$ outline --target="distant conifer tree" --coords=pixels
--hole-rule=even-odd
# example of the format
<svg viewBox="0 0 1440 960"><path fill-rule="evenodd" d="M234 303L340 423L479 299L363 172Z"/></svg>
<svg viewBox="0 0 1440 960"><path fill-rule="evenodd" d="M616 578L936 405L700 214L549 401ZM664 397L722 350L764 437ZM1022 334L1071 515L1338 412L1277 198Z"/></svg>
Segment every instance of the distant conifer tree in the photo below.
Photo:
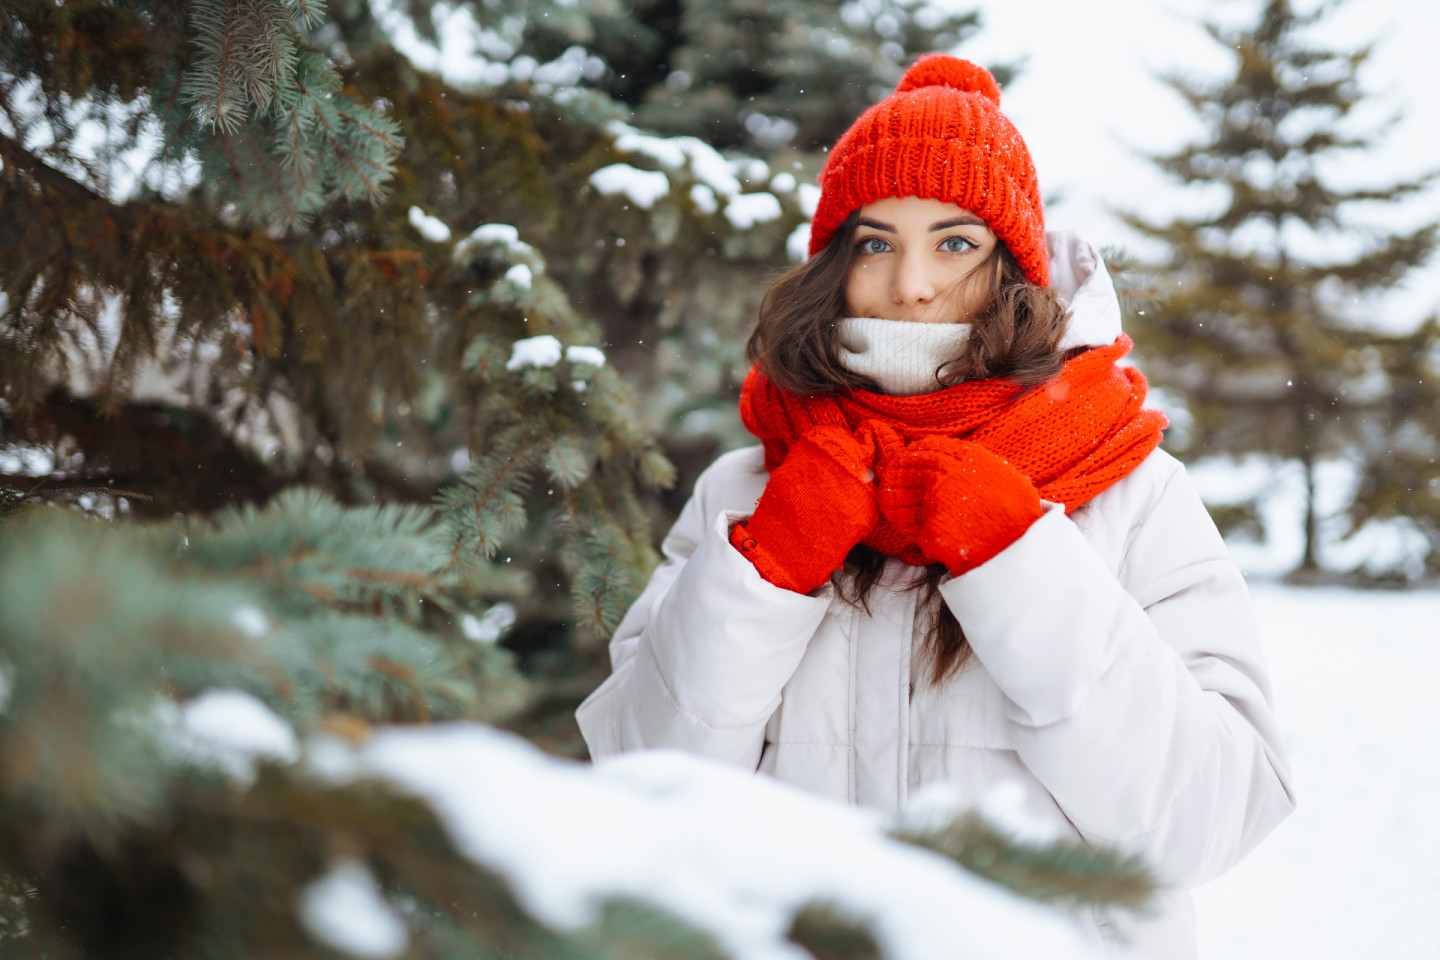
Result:
<svg viewBox="0 0 1440 960"><path fill-rule="evenodd" d="M1435 174L1380 185L1339 186L1324 168L1330 158L1381 148L1383 130L1356 130L1351 115L1364 96L1356 76L1372 49L1344 52L1318 47L1305 33L1330 7L1302 15L1286 0L1268 0L1253 26L1237 30L1208 23L1207 32L1236 56L1234 74L1221 80L1169 78L1208 131L1199 141L1154 161L1185 186L1223 187L1224 207L1218 212L1159 223L1134 210L1125 217L1132 226L1170 248L1164 271L1173 280L1168 296L1134 331L1151 381L1183 399L1192 420L1184 456L1260 454L1303 465L1307 492L1301 572L1316 571L1319 520L1315 499L1316 466L1326 458L1347 458L1362 474L1361 494L1350 511L1354 521L1406 512L1436 513L1427 500L1435 477L1435 441L1434 372L1406 372L1386 359L1402 345L1356 306L1398 283L1436 249L1437 224L1429 223L1404 233L1369 229L1354 216L1357 207L1403 203L1433 182ZM1399 479L1393 461L1397 431L1408 433L1420 451ZM1394 406L1401 395L1429 404L1429 426ZM1431 384L1423 401L1411 389L1428 376ZM1393 497L1398 482L1412 495Z"/></svg>

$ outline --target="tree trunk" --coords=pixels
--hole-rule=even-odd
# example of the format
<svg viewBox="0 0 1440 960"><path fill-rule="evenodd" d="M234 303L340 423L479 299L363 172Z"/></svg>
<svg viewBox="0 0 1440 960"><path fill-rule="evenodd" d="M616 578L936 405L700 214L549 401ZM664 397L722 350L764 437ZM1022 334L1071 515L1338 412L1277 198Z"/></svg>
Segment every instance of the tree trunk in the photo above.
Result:
<svg viewBox="0 0 1440 960"><path fill-rule="evenodd" d="M1314 422L1311 418L1312 406L1307 403L1299 406L1297 428L1301 438L1301 460L1305 473L1305 497L1304 550L1301 562L1297 572L1308 574L1318 572L1319 568L1316 555L1316 547L1318 522L1315 499L1315 435Z"/></svg>
<svg viewBox="0 0 1440 960"><path fill-rule="evenodd" d="M1318 572L1319 568L1316 556L1317 527L1318 525L1315 504L1314 460L1307 454L1303 461L1306 481L1306 509L1304 531L1304 551L1299 570L1308 573Z"/></svg>

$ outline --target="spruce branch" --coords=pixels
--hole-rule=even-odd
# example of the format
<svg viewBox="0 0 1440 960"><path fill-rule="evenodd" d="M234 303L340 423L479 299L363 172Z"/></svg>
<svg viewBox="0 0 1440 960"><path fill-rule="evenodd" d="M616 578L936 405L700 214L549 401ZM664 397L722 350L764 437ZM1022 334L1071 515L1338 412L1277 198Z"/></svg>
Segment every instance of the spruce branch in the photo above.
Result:
<svg viewBox="0 0 1440 960"><path fill-rule="evenodd" d="M212 521L134 527L81 521L64 511L24 510L0 526L0 601L0 659L18 664L24 684L48 684L47 670L78 672L85 685L113 683L144 701L145 690L197 691L217 684L249 690L290 718L303 719L343 710L369 722L423 721L444 718L501 719L521 705L523 691L505 654L431 629L424 602L458 587L440 568L445 564L443 533L425 508L399 507L346 508L304 489L289 491L264 508L222 512ZM102 696L93 705L102 717L114 706ZM77 607L77 591L88 599Z"/></svg>
<svg viewBox="0 0 1440 960"><path fill-rule="evenodd" d="M572 604L579 620L597 636L609 636L638 594L640 586L634 547L629 537L593 499L572 519L561 522L568 539L560 552L560 557L570 575Z"/></svg>
<svg viewBox="0 0 1440 960"><path fill-rule="evenodd" d="M589 443L577 435L565 435L551 438L546 442L545 467L554 481L564 487L571 488L578 486L590 476L594 454Z"/></svg>
<svg viewBox="0 0 1440 960"><path fill-rule="evenodd" d="M1117 906L1141 910L1156 891L1156 881L1142 860L1076 841L1057 841L1042 846L1017 842L974 813L964 813L938 828L921 829L902 827L891 831L893 837L945 856L970 871L1040 902L1057 901L1074 905Z"/></svg>
<svg viewBox="0 0 1440 960"><path fill-rule="evenodd" d="M805 904L793 917L786 938L803 949L816 960L882 960L884 954L874 936L862 921L848 915L834 904L822 900Z"/></svg>
<svg viewBox="0 0 1440 960"><path fill-rule="evenodd" d="M364 606L377 599L405 603L441 586L446 559L444 541L429 507L393 504L347 508L315 489L295 488L284 491L263 507L248 505L222 510L210 523L191 531L187 561L218 572L236 569L235 563L269 577L276 590L274 600L286 608L306 606L302 598L288 591L299 587L312 596L319 594L352 607Z"/></svg>
<svg viewBox="0 0 1440 960"><path fill-rule="evenodd" d="M325 16L326 0L288 0L291 6L304 24L311 25L319 22Z"/></svg>
<svg viewBox="0 0 1440 960"><path fill-rule="evenodd" d="M202 58L185 78L181 86L182 100L190 103L193 117L201 123L212 123L225 133L233 132L244 115L242 67L238 62L242 46L239 36L240 4L229 0L198 0L191 6L191 23L197 35L195 41L202 51Z"/></svg>
<svg viewBox="0 0 1440 960"><path fill-rule="evenodd" d="M526 518L522 497L530 482L529 469L543 450L539 440L513 428L496 439L489 452L474 463L458 482L446 487L437 494L436 502L451 532L449 556L451 564L464 564L473 556L490 558L508 536L524 527Z"/></svg>
<svg viewBox="0 0 1440 960"><path fill-rule="evenodd" d="M15 140L0 131L0 159L6 167L13 166L25 172L38 186L57 194L62 198L73 203L105 203L104 199L95 191L41 160Z"/></svg>
<svg viewBox="0 0 1440 960"><path fill-rule="evenodd" d="M4 474L0 474L0 487L19 495L21 499L30 500L44 499L56 494L73 495L89 493L104 494L122 498L149 501L154 499L152 495L96 483L94 477L80 478L35 477Z"/></svg>
<svg viewBox="0 0 1440 960"><path fill-rule="evenodd" d="M201 53L179 78L180 100L190 106L190 119L209 125L220 140L224 177L216 177L214 186L226 186L244 200L240 215L264 223L273 220L286 227L300 227L328 201L327 190L333 185L347 198L380 199L403 144L398 125L346 94L333 64L301 38L291 19L298 15L308 21L320 15L322 4L289 0L196 0L191 9L191 22ZM256 187L256 176L266 185Z"/></svg>

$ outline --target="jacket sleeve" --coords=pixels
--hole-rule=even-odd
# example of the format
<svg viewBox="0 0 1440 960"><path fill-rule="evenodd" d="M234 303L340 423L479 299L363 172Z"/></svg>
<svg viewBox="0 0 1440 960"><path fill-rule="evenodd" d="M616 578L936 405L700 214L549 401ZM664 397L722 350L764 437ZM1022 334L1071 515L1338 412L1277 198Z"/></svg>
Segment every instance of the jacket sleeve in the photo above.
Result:
<svg viewBox="0 0 1440 960"><path fill-rule="evenodd" d="M694 493L662 545L663 560L613 635L610 645L612 675L579 706L576 717L593 758L644 748L675 748L751 770L759 765L766 723L779 705L782 689L796 669L810 639L825 614L833 587L828 584L806 596L771 585L728 541L730 528L749 514L706 506L708 474L701 474Z"/></svg>
<svg viewBox="0 0 1440 960"><path fill-rule="evenodd" d="M1056 504L1005 552L940 588L979 659L1005 695L1008 734L1020 758L1046 787L1083 837L1144 856L1163 882L1190 887L1220 874L1238 861L1294 809L1287 762L1271 706L1271 693L1247 586L1183 469L1176 467L1148 514L1132 527L1117 576Z"/></svg>

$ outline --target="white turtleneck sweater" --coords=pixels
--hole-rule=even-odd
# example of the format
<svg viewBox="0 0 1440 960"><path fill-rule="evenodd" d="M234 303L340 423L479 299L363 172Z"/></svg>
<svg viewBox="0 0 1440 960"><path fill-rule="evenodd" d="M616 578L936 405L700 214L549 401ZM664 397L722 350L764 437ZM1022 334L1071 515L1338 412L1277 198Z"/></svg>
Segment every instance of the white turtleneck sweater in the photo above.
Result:
<svg viewBox="0 0 1440 960"><path fill-rule="evenodd" d="M925 323L865 317L841 319L838 328L841 364L849 371L872 378L884 393L896 396L911 396L943 389L944 385L934 375L938 367L960 356L972 326L967 323Z"/></svg>

